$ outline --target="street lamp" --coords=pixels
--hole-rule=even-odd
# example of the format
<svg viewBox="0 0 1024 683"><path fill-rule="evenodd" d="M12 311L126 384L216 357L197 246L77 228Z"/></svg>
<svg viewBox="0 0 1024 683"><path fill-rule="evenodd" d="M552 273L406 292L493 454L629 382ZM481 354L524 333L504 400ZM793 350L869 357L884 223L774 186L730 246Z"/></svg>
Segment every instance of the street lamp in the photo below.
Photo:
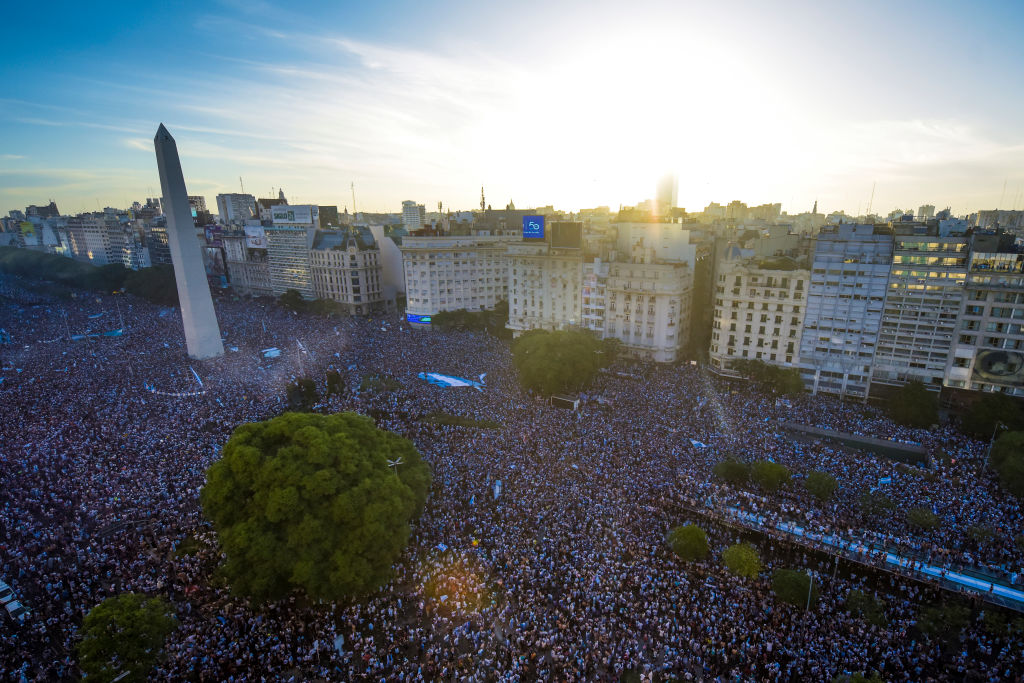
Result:
<svg viewBox="0 0 1024 683"><path fill-rule="evenodd" d="M987 469L987 465L990 459L992 448L993 450L994 441L997 431L1001 427L1008 430L1008 426L1000 421L997 421L994 426L989 445L983 465L983 471Z"/></svg>
<svg viewBox="0 0 1024 683"><path fill-rule="evenodd" d="M386 461L388 466L393 468L397 478L398 477L397 470L397 465L403 464L403 460L401 456L394 460L389 459Z"/></svg>

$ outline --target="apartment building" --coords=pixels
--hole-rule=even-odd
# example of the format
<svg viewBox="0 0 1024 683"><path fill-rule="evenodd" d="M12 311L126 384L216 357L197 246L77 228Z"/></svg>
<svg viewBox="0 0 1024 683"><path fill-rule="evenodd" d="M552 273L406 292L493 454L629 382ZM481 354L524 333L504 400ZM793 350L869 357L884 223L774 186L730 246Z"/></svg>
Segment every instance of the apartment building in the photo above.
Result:
<svg viewBox="0 0 1024 683"><path fill-rule="evenodd" d="M1024 254L1009 235L980 235L974 235L965 289L956 338L946 371L945 385L952 389L966 389L976 391L996 391L1024 397Z"/></svg>
<svg viewBox="0 0 1024 683"><path fill-rule="evenodd" d="M363 314L385 310L387 306L382 285L382 269L380 252L371 235L354 230L317 231L310 254L310 265L314 295L318 298L329 299L340 303L345 311L351 314Z"/></svg>
<svg viewBox="0 0 1024 683"><path fill-rule="evenodd" d="M443 311L465 310L474 311L493 309L498 302L509 298L507 238L492 236L404 236L400 244L405 280L407 319L412 325L423 326L429 325L431 316Z"/></svg>
<svg viewBox="0 0 1024 683"><path fill-rule="evenodd" d="M823 392L865 401L870 391L871 374L889 279L893 250L893 234L890 226L841 224L824 226L818 234L811 270L811 276L800 346L799 363L805 384L813 393Z"/></svg>
<svg viewBox="0 0 1024 683"><path fill-rule="evenodd" d="M956 335L957 322L963 302L968 261L969 239L963 235L940 236L937 225L895 223L894 227L894 244L891 269L872 370L872 394L883 396L888 390L912 381L919 381L937 392L942 387Z"/></svg>
<svg viewBox="0 0 1024 683"><path fill-rule="evenodd" d="M798 267L798 262L789 258L768 259L752 257L726 261L719 269L716 280L709 362L714 370L729 374L736 359L753 359L784 367L799 367L801 336L811 277L810 269Z"/></svg>

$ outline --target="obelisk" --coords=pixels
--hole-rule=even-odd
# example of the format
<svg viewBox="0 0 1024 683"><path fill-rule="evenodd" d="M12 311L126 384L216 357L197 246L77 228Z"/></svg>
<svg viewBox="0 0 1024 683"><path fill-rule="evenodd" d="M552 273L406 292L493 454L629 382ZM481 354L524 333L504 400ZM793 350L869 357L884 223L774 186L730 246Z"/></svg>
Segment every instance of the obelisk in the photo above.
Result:
<svg viewBox="0 0 1024 683"><path fill-rule="evenodd" d="M224 349L191 213L176 143L162 123L154 139L157 163L163 196L163 207L166 218L169 247L176 281L188 353L191 358L206 359L222 355Z"/></svg>

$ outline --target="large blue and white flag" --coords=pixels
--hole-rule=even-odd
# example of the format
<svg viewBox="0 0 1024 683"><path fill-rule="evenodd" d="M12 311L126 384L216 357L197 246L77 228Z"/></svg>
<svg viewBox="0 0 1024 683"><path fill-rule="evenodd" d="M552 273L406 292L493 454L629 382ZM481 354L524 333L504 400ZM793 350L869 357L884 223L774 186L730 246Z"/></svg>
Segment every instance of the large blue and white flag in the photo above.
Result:
<svg viewBox="0 0 1024 683"><path fill-rule="evenodd" d="M483 392L485 373L479 376L479 381L470 380L454 376L451 376L438 373L426 373L420 372L418 377L430 383L444 388L461 387L473 387Z"/></svg>

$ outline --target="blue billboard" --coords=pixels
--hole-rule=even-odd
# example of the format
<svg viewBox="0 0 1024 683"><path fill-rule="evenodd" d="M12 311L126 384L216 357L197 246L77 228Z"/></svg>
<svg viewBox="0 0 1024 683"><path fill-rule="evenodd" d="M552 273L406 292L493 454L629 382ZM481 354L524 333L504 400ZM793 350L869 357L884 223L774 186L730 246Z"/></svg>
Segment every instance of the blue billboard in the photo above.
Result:
<svg viewBox="0 0 1024 683"><path fill-rule="evenodd" d="M523 215L523 231L522 235L524 239L542 239L545 235L545 217L542 215Z"/></svg>
<svg viewBox="0 0 1024 683"><path fill-rule="evenodd" d="M407 313L407 322L415 324L427 324L431 323L431 315L421 315L419 314Z"/></svg>

